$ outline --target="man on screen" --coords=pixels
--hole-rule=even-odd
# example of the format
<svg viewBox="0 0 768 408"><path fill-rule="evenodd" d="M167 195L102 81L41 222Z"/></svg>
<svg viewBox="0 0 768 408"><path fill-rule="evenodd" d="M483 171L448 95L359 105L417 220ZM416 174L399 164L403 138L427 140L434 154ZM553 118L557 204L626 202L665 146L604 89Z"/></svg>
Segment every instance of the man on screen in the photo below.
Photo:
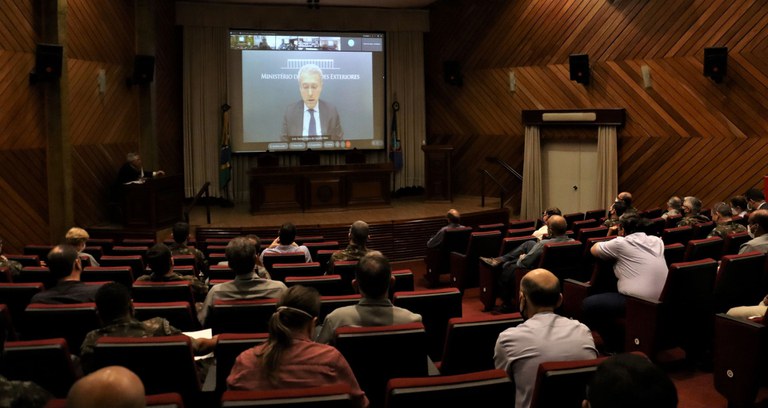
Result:
<svg viewBox="0 0 768 408"><path fill-rule="evenodd" d="M320 99L323 86L323 76L322 71L316 64L306 64L299 71L298 78L302 100L288 106L284 116L282 131L282 141L303 140L341 140L344 136L337 110L333 105Z"/></svg>

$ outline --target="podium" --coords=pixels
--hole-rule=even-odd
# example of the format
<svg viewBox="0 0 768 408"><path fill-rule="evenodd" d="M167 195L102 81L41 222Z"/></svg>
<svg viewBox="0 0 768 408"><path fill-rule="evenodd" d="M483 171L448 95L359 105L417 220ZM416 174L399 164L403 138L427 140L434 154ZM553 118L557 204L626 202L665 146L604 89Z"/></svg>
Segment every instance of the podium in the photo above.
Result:
<svg viewBox="0 0 768 408"><path fill-rule="evenodd" d="M422 149L425 155L425 180L426 200L440 202L452 202L452 155L453 147L449 145L422 145Z"/></svg>
<svg viewBox="0 0 768 408"><path fill-rule="evenodd" d="M168 226L180 220L182 216L184 192L182 175L172 175L146 179L143 184L127 184L122 186L123 196L122 200L124 223L124 227L141 228L154 228Z"/></svg>

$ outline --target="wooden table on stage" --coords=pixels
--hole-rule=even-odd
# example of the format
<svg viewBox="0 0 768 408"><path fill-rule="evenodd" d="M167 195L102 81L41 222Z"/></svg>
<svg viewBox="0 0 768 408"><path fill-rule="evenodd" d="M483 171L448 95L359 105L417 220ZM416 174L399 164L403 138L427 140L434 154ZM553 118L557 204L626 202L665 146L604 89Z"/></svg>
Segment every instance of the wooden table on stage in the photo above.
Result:
<svg viewBox="0 0 768 408"><path fill-rule="evenodd" d="M373 164L327 165L271 168L254 168L249 171L250 193L250 208L252 213L261 212L284 212L341 209L351 207L367 207L389 205L390 201L392 167L391 163Z"/></svg>
<svg viewBox="0 0 768 408"><path fill-rule="evenodd" d="M171 175L147 179L144 184L131 184L123 185L123 207L124 223L125 227L152 228L171 225L181 219L184 195L182 175Z"/></svg>

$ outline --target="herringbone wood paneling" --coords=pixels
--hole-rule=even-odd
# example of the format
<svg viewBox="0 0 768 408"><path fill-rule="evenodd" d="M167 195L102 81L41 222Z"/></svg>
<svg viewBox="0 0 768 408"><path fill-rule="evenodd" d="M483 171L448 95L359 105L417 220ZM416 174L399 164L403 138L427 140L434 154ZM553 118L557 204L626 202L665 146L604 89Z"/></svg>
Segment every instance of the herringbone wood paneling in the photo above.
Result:
<svg viewBox="0 0 768 408"><path fill-rule="evenodd" d="M627 124L619 130L619 189L634 192L638 208L661 206L671 194L700 196L706 207L762 183L762 175L768 172L763 159L768 153L768 98L768 4L759 1L693 0L676 2L615 0L610 2L591 0L562 2L442 0L431 8L431 31L426 37L427 119L429 143L451 144L455 146L456 186L459 193L479 194L480 168L499 171L482 159L496 155L521 171L524 143L521 111L531 109L626 108ZM704 47L725 46L729 48L728 74L721 85L702 75ZM585 87L569 80L568 55L588 53L593 74L591 84ZM449 85L443 80L442 63L451 59L460 62L465 83L460 87ZM569 139L590 137L588 132L557 128L543 128L542 139ZM645 89L640 71L643 65L650 66L653 86ZM507 176L504 181L519 203L520 183ZM509 92L509 70L516 74L516 92Z"/></svg>

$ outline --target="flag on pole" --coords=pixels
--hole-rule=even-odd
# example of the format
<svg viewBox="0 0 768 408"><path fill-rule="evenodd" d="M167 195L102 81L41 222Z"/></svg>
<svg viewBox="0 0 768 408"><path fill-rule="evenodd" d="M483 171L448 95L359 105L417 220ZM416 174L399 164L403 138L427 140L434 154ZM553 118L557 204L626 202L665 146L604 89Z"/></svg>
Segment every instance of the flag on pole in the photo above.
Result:
<svg viewBox="0 0 768 408"><path fill-rule="evenodd" d="M391 124L391 141L390 148L391 146L390 156L394 166L395 171L401 170L403 166L403 159L400 141L398 137L397 126L397 113L399 109L399 104L396 100L392 105L393 114Z"/></svg>
<svg viewBox="0 0 768 408"><path fill-rule="evenodd" d="M222 130L222 134L220 148L219 165L220 163L219 182L219 189L225 189L231 179L231 151L230 142L229 119L229 109L230 107L227 103L222 106L223 115Z"/></svg>

